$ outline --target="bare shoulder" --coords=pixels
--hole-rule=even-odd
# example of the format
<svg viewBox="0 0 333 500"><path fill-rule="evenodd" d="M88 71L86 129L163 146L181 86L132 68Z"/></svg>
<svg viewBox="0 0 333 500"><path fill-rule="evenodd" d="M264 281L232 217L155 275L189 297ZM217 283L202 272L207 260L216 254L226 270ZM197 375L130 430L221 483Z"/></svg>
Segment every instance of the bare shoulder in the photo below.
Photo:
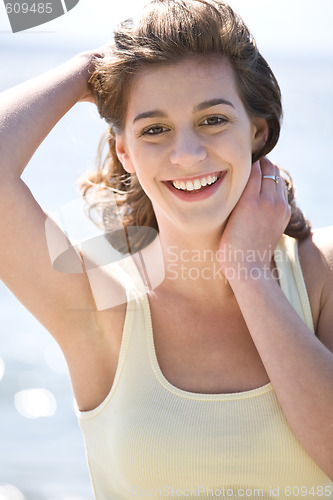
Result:
<svg viewBox="0 0 333 500"><path fill-rule="evenodd" d="M299 250L299 254L304 271L309 266L313 272L313 267L315 264L317 272L320 274L320 277L326 277L333 265L333 226L314 230L309 237L304 240L300 241L298 246Z"/></svg>
<svg viewBox="0 0 333 500"><path fill-rule="evenodd" d="M319 338L333 349L333 328L331 333L330 325L333 324L333 226L317 229L306 239L299 243L299 256L311 306L316 332Z"/></svg>

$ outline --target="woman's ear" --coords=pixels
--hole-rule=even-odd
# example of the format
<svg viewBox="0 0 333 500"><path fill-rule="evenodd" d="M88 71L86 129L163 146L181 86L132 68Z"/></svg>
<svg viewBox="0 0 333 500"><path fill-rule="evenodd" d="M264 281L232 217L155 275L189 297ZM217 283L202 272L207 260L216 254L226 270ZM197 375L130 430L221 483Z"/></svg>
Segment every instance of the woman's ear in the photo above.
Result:
<svg viewBox="0 0 333 500"><path fill-rule="evenodd" d="M134 173L135 171L130 155L129 156L125 142L125 141L122 135L118 134L117 133L115 140L115 147L117 155L118 158L122 165L124 169L127 173Z"/></svg>
<svg viewBox="0 0 333 500"><path fill-rule="evenodd" d="M259 151L264 147L267 142L269 133L268 125L266 119L257 117L252 120L253 127L252 146L252 153Z"/></svg>

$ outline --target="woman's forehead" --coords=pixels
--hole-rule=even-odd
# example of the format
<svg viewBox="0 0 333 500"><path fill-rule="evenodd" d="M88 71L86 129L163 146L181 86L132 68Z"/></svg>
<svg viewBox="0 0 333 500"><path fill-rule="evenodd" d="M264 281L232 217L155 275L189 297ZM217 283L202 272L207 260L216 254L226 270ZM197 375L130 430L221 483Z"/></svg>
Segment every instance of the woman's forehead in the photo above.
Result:
<svg viewBox="0 0 333 500"><path fill-rule="evenodd" d="M175 102L182 101L182 99L206 99L214 97L224 97L216 95L216 92L227 93L238 98L237 86L235 80L234 71L231 64L227 58L219 57L210 58L196 57L192 57L170 64L166 64L150 67L143 67L134 78L129 93L127 102L129 107L141 108L150 103L168 101L171 99Z"/></svg>

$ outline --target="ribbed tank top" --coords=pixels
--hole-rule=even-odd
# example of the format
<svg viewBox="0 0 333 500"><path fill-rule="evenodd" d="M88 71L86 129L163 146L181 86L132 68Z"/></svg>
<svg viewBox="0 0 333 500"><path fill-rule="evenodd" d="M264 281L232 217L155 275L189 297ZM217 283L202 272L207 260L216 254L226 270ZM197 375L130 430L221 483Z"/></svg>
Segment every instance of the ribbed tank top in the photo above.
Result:
<svg viewBox="0 0 333 500"><path fill-rule="evenodd" d="M168 382L162 373L156 357L148 297L130 256L116 264L118 276L126 285L128 300L118 365L112 389L104 401L94 410L83 412L77 411L85 442L87 458L96 500L127 500L137 498L234 498L286 499L291 498L333 498L333 483L316 464L299 443L286 420L271 383L249 391L227 394L210 394L194 393L179 389ZM274 255L279 274L280 285L287 298L310 329L314 330L309 301L299 262L296 240L283 235Z"/></svg>

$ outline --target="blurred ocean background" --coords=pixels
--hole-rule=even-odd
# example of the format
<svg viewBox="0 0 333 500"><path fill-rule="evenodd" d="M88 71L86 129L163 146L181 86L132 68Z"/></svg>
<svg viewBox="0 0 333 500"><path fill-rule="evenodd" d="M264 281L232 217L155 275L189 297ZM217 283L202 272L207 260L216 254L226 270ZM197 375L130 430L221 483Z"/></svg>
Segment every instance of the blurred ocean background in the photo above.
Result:
<svg viewBox="0 0 333 500"><path fill-rule="evenodd" d="M58 346L44 329L20 304L0 282L0 500L92 500L93 495L86 463L83 441L73 408L73 396L66 366ZM278 0L234 0L229 3L240 12L253 31L260 49L271 65L281 85L284 105L284 123L279 144L269 157L290 172L296 184L299 203L316 228L333 225L333 34L331 27L333 4L330 0L317 0L316 4L309 0ZM82 0L70 13L43 26L12 35L4 7L0 4L0 91L37 75L63 62L78 52L104 43L110 36L115 23L132 15L144 2L124 0L121 4L113 0ZM23 177L41 205L51 213L77 199L76 179L93 167L96 148L101 134L105 127L92 104L83 103L74 107L55 128L34 156Z"/></svg>

